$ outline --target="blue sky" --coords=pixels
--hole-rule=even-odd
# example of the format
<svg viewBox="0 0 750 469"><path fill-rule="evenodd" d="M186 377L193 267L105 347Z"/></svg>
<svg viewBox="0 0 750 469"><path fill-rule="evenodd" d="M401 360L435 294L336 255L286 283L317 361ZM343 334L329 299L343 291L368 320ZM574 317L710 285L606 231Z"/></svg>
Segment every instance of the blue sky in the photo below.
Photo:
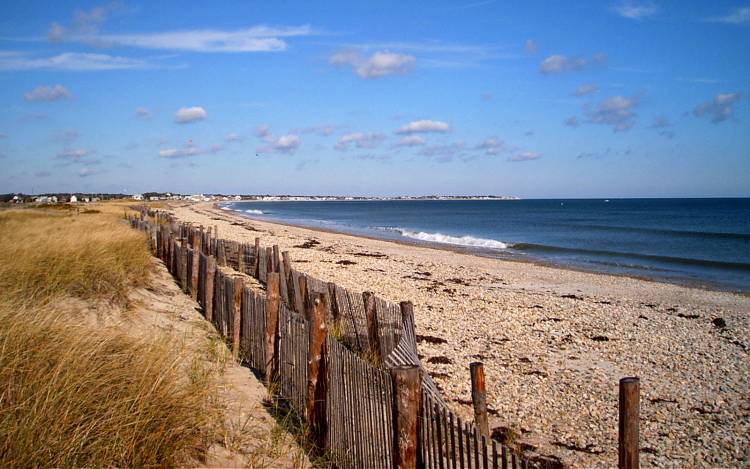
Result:
<svg viewBox="0 0 750 469"><path fill-rule="evenodd" d="M750 2L513 2L469 0L458 2L141 2L3 2L0 18L0 192L92 191L129 193L145 191L385 195L408 194L506 194L527 197L667 197L750 196Z"/></svg>

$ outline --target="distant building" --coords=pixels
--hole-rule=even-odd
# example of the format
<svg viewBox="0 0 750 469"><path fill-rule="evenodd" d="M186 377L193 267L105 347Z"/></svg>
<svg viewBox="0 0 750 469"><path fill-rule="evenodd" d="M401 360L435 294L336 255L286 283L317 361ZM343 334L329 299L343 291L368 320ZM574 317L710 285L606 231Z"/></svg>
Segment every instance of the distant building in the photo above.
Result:
<svg viewBox="0 0 750 469"><path fill-rule="evenodd" d="M141 194L134 194L132 197L133 200L143 200L143 195Z"/></svg>
<svg viewBox="0 0 750 469"><path fill-rule="evenodd" d="M71 195L70 198L70 203L77 203L78 201L77 196L75 195Z"/></svg>

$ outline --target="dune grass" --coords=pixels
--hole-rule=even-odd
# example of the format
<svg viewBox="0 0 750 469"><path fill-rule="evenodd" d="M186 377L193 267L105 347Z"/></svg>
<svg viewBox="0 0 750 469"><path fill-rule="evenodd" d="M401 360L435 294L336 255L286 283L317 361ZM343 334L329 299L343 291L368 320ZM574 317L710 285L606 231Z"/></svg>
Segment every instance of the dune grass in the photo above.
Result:
<svg viewBox="0 0 750 469"><path fill-rule="evenodd" d="M147 282L151 264L144 235L129 229L115 214L107 211L86 214L25 210L0 212L0 239L5 240L0 253L0 438L0 467L113 467L174 466L185 460L198 461L209 442L212 411L208 396L213 377L210 371L198 365L191 366L177 343L160 333L134 334L114 326L104 326L84 319L81 312L60 307L66 302L105 302L117 310L127 304L127 290Z"/></svg>
<svg viewBox="0 0 750 469"><path fill-rule="evenodd" d="M150 267L150 261L145 236L129 229L113 214L83 214L34 210L14 210L0 213L0 234L4 240L0 254L0 289L6 297L28 304L39 305L56 296L67 295L85 299L102 298L121 303L125 302L128 288L145 283Z"/></svg>

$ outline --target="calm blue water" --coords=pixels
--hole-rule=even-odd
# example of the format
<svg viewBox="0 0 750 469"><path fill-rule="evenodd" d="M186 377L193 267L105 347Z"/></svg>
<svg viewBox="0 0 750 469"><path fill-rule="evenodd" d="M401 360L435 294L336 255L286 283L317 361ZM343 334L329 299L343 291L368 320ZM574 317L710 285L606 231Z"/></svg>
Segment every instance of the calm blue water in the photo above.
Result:
<svg viewBox="0 0 750 469"><path fill-rule="evenodd" d="M250 202L234 202L225 207L253 218L273 220L383 238L459 246L480 254L504 258L513 257L553 263L588 270L632 275L713 288L750 292L750 199L590 199L586 200L452 201Z"/></svg>

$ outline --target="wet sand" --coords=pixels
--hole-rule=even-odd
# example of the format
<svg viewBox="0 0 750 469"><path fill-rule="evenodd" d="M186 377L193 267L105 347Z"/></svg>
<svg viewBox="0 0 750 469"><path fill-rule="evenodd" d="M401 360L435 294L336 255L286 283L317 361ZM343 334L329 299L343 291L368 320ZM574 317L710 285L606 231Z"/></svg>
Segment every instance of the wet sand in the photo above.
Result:
<svg viewBox="0 0 750 469"><path fill-rule="evenodd" d="M250 242L259 236L263 245L276 244L289 252L297 269L356 291L370 290L391 301L414 301L417 335L428 337L417 344L423 363L443 391L448 402L462 417L472 418L468 363L479 360L485 363L491 426L497 433L538 454L555 457L571 467L613 467L617 460L617 381L624 376L641 377L641 460L644 467L734 467L750 465L750 296L688 287L626 277L583 272L542 265L482 257L452 250L366 238L248 219L205 203L171 207L178 218L201 225L218 227L220 237Z"/></svg>

